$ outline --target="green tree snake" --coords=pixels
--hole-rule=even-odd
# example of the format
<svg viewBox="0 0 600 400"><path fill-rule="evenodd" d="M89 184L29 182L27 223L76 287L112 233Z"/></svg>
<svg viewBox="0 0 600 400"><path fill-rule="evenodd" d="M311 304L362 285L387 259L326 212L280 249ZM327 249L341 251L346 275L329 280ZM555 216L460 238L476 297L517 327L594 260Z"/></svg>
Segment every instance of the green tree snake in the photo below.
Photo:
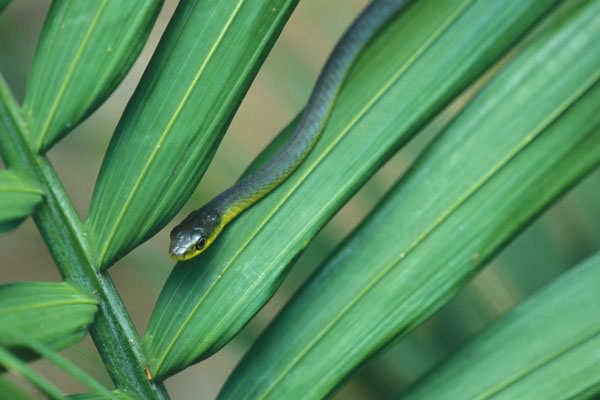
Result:
<svg viewBox="0 0 600 400"><path fill-rule="evenodd" d="M178 225L171 231L170 255L179 260L186 260L199 254L209 246L223 229L225 225L246 209L261 199L283 182L298 167L311 151L325 126L340 89L352 65L371 38L398 12L411 0L374 0L357 18L344 34L333 50L320 74L304 111L292 135L275 156L256 171L220 194L201 208L192 212Z"/></svg>

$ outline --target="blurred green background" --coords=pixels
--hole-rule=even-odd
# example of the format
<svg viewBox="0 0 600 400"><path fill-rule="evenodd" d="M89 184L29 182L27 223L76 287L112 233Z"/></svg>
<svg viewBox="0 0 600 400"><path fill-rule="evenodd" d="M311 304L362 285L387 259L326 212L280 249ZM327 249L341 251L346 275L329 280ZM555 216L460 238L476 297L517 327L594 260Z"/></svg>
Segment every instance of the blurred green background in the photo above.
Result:
<svg viewBox="0 0 600 400"><path fill-rule="evenodd" d="M391 397L521 300L600 248L600 171L596 170L546 212L507 247L456 297L413 333L381 354L338 392L335 399L379 399ZM298 6L239 109L209 169L188 204L171 224L112 268L111 275L139 332L143 335L160 289L174 263L167 255L169 230L188 213L232 184L256 155L304 105L320 68L336 40L367 1L363 0L302 0ZM406 169L428 142L437 135L451 116L460 110L468 97L466 93L383 167L320 233L297 262L291 273L273 298L233 341L215 355L166 381L167 389L174 399L212 399L247 348L303 281L371 209L391 185ZM146 46L138 60L124 81L104 105L48 154L82 218L86 217L96 176L112 132L150 57L176 5L176 0L167 0ZM39 33L50 1L14 0L0 16L0 69L18 100L22 101L27 78ZM30 280L60 281L60 277L33 222L29 219L14 232L0 237L0 283ZM107 386L111 384L91 341L87 340L61 353ZM37 361L34 367L67 393L85 391L83 386L44 361Z"/></svg>

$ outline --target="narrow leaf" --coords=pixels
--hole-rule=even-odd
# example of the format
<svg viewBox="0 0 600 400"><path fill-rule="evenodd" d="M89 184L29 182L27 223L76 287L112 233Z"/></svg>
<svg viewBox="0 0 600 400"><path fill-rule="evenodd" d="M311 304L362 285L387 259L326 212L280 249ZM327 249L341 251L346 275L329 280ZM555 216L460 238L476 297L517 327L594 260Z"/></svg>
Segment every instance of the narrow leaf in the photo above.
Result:
<svg viewBox="0 0 600 400"><path fill-rule="evenodd" d="M577 398L587 391L586 397L593 396L595 392L587 392L588 388L596 387L596 395L600 390L600 316L597 309L600 302L600 254L596 254L585 262L566 273L547 287L535 294L453 355L450 359L408 390L402 399L437 399L444 397L455 399L531 399L546 398L558 399Z"/></svg>
<svg viewBox="0 0 600 400"><path fill-rule="evenodd" d="M68 399L85 400L101 400L106 399L106 396L96 393L82 393L80 394L76 394L67 396ZM133 400L133 398L120 391L117 390L110 393L114 398L124 400Z"/></svg>
<svg viewBox="0 0 600 400"><path fill-rule="evenodd" d="M409 332L450 299L482 266L551 202L600 162L600 116L597 109L600 99L600 20L600 0L583 2L567 2L546 22L545 26L453 122L419 159L409 172L391 191L371 215L312 277L261 336L233 372L220 395L222 399L287 398L320 399L330 393L386 345Z"/></svg>
<svg viewBox="0 0 600 400"><path fill-rule="evenodd" d="M63 348L82 339L87 332L89 326L93 321L97 307L98 301L92 297L86 295L66 283L40 282L20 282L20 283L0 285L0 345L13 348L23 347L23 341L9 332L16 330L28 333L31 337L55 350Z"/></svg>
<svg viewBox="0 0 600 400"><path fill-rule="evenodd" d="M163 0L136 0L123 2L118 0L91 0L85 1L70 0L52 2L39 41L26 90L23 113L27 121L26 131L34 148L43 152L71 130L98 107L113 91L132 65L143 46L161 7Z"/></svg>
<svg viewBox="0 0 600 400"><path fill-rule="evenodd" d="M416 2L384 29L364 52L353 68L335 106L325 129L315 148L292 176L272 193L233 222L210 248L199 257L177 265L163 289L152 317L145 340L156 378L160 379L212 354L234 336L273 294L293 261L330 218L391 155L466 86L476 78L543 14L551 8L553 1L455 0L442 2L431 0Z"/></svg>
<svg viewBox="0 0 600 400"><path fill-rule="evenodd" d="M42 189L35 183L18 175L11 171L0 170L0 233L7 231L17 226L26 217L32 214L37 204L42 200L44 193Z"/></svg>
<svg viewBox="0 0 600 400"><path fill-rule="evenodd" d="M97 243L98 264L106 268L119 258L162 228L182 206L197 185L244 94L298 0L215 1L185 0L181 1L144 75L117 128L103 162L93 197L87 224Z"/></svg>
<svg viewBox="0 0 600 400"><path fill-rule="evenodd" d="M10 0L0 0L0 12L2 12L5 7L12 1Z"/></svg>
<svg viewBox="0 0 600 400"><path fill-rule="evenodd" d="M139 396L149 398L165 396L164 387L148 381L147 375L140 366L146 365L145 356L142 352L137 333L129 316L108 274L98 273L91 259L88 235L53 168L46 157L34 155L32 150L25 141L21 113L5 82L0 74L0 152L8 166L30 176L35 176L44 189L49 199L42 202L34 215L35 222L45 242L63 277L86 292L96 294L101 303L94 321L90 329L90 334L115 385Z"/></svg>
<svg viewBox="0 0 600 400"><path fill-rule="evenodd" d="M0 375L0 393L8 399L15 400L36 400L32 396L25 392L15 384L5 377Z"/></svg>
<svg viewBox="0 0 600 400"><path fill-rule="evenodd" d="M7 326L2 329L3 334L10 338L8 341L17 342L33 351L38 355L57 366L74 378L103 396L106 399L113 399L117 398L115 395L78 367L69 361L55 353L51 348L40 341L32 337L29 333Z"/></svg>
<svg viewBox="0 0 600 400"><path fill-rule="evenodd" d="M17 357L13 355L5 348L0 345L0 366L4 367L7 370L15 373L21 376L43 392L47 394L51 399L60 400L67 399L60 391L60 390L50 383Z"/></svg>

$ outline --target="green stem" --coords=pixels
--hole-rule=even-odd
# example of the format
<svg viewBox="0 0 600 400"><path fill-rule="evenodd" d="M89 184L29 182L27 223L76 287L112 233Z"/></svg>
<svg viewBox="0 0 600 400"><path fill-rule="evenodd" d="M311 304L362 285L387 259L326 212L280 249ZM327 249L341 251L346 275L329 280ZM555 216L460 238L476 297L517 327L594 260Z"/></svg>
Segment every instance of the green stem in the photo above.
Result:
<svg viewBox="0 0 600 400"><path fill-rule="evenodd" d="M162 384L157 384L147 379L144 369L148 365L137 333L123 303L107 273L99 271L92 261L94 258L88 243L86 231L53 168L45 157L37 155L28 141L28 129L20 110L2 76L0 76L0 152L8 167L39 182L45 193L45 199L33 215L35 221L53 257L61 274L65 280L87 292L97 295L100 302L98 313L90 329L91 335L115 386L123 392L135 394L143 398L167 399L168 395Z"/></svg>

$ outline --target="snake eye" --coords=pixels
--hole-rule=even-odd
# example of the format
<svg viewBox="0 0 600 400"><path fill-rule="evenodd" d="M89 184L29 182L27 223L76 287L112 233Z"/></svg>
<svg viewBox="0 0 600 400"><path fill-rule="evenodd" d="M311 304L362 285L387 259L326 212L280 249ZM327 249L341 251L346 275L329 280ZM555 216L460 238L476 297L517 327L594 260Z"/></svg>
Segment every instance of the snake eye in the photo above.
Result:
<svg viewBox="0 0 600 400"><path fill-rule="evenodd" d="M196 248L197 250L201 250L205 247L206 243L206 239L204 238L202 238L196 242Z"/></svg>

